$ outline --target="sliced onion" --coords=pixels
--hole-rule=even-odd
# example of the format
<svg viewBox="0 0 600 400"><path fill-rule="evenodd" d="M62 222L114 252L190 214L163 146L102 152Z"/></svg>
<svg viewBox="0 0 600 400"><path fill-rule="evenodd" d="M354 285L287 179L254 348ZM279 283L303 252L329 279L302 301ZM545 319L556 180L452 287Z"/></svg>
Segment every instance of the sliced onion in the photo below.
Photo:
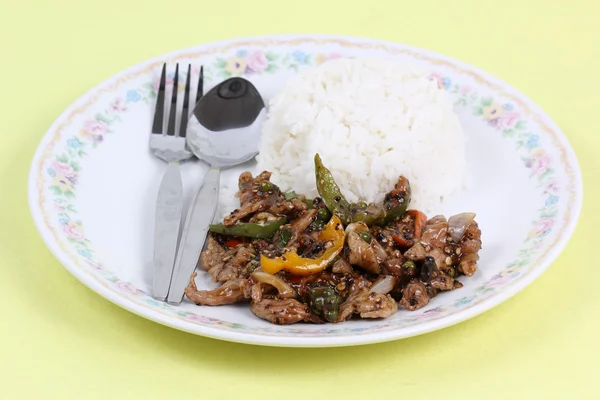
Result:
<svg viewBox="0 0 600 400"><path fill-rule="evenodd" d="M475 213L463 213L450 217L448 221L450 237L453 243L459 243L463 237L466 231L469 226L473 221L476 215Z"/></svg>
<svg viewBox="0 0 600 400"><path fill-rule="evenodd" d="M255 271L251 274L251 278L256 282L259 282L267 284L272 286L276 288L281 298L292 298L296 297L296 294L292 287L280 278L274 275L264 272L259 271Z"/></svg>
<svg viewBox="0 0 600 400"><path fill-rule="evenodd" d="M387 253L383 247L382 247L377 240L373 239L371 246L377 258L380 263L384 261L388 256Z"/></svg>
<svg viewBox="0 0 600 400"><path fill-rule="evenodd" d="M386 294L390 292L394 287L397 280L394 276L386 275L376 280L369 290L376 293L381 294Z"/></svg>
<svg viewBox="0 0 600 400"><path fill-rule="evenodd" d="M345 230L346 235L347 235L351 232L358 232L356 233L365 232L369 232L369 228L368 227L365 223L361 222L355 222L357 223L352 223L347 226Z"/></svg>

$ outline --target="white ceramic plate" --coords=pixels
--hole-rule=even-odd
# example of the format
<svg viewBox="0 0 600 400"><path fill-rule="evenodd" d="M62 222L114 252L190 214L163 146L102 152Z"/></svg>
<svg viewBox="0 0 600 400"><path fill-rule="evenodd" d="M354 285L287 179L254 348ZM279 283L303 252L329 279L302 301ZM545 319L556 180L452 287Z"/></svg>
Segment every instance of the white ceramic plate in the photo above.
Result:
<svg viewBox="0 0 600 400"><path fill-rule="evenodd" d="M32 215L43 240L62 264L85 285L118 305L151 320L192 333L239 342L283 346L336 346L371 343L407 337L446 327L482 313L523 289L544 271L564 248L576 225L582 201L582 185L577 160L563 133L537 105L507 84L467 64L421 49L375 40L315 35L248 38L203 45L178 51L141 63L103 82L82 96L58 118L42 139L33 160L29 180L29 198ZM177 307L153 300L150 293L154 204L160 176L166 165L149 155L148 143L157 77L164 61L173 69L176 62L193 64L193 78L204 64L208 88L232 75L242 74L254 83L267 100L300 69L340 56L347 57L370 56L410 61L430 69L434 80L450 94L469 140L467 152L472 182L468 193L453 198L438 212L448 214L464 211L477 212L484 243L478 272L471 278L463 278L464 288L436 296L426 307L415 312L402 310L386 320L352 320L341 324L276 326L254 317L247 306L199 307L187 302ZM208 168L199 161L184 166L184 182L188 195ZM224 182L235 181L241 169L227 171ZM199 286L213 286L202 272L198 280ZM253 169L253 163L242 168Z"/></svg>

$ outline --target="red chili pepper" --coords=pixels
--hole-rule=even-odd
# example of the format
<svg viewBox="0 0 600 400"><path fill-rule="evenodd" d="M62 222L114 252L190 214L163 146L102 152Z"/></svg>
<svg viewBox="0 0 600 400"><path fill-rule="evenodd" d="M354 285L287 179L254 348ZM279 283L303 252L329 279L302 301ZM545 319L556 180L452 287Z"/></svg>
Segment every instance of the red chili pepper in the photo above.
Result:
<svg viewBox="0 0 600 400"><path fill-rule="evenodd" d="M229 239L224 243L226 247L233 248L242 243L243 243L243 241L238 239Z"/></svg>
<svg viewBox="0 0 600 400"><path fill-rule="evenodd" d="M414 240L420 240L422 236L423 230L427 222L427 216L423 212L416 210L408 210L407 213L414 218Z"/></svg>
<svg viewBox="0 0 600 400"><path fill-rule="evenodd" d="M397 244L404 247L411 247L413 243L410 241L408 241L402 237L398 235L392 235L392 237Z"/></svg>

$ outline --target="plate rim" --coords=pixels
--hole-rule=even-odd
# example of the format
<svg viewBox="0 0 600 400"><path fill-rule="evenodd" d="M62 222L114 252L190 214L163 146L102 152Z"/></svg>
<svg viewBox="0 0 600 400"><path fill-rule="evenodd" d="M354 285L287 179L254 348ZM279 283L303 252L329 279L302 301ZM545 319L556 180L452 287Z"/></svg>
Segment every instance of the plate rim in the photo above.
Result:
<svg viewBox="0 0 600 400"><path fill-rule="evenodd" d="M28 200L30 211L37 230L46 246L59 262L84 285L111 302L133 313L155 322L183 331L212 338L241 343L273 346L296 347L336 347L376 343L405 338L423 334L448 327L472 318L504 302L528 286L553 264L569 242L575 230L580 217L583 203L583 183L581 171L576 153L563 131L545 111L526 95L504 81L475 66L434 51L414 46L381 39L342 35L320 34L286 34L282 35L262 35L241 37L203 43L168 52L137 63L109 77L86 91L78 97L58 116L43 135L37 147L31 163L28 178ZM100 88L127 75L132 71L195 49L216 47L248 41L285 40L285 39L310 40L345 40L357 43L385 44L392 47L396 46L437 57L456 65L476 72L489 81L518 96L553 130L557 133L556 137L565 151L566 157L573 170L574 184L574 200L570 208L564 209L572 212L572 217L565 225L553 248L537 264L529 273L507 288L473 306L456 312L445 317L397 330L330 337L324 336L315 337L298 335L290 336L275 336L226 330L193 324L164 315L150 308L145 308L105 288L71 261L52 236L45 224L41 211L38 207L37 167L53 132L63 119Z"/></svg>

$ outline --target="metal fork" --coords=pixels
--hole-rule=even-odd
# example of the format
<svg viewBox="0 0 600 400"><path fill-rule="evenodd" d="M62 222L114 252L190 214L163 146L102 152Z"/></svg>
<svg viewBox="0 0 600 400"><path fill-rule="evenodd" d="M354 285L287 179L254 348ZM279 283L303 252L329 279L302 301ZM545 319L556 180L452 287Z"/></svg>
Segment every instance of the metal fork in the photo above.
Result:
<svg viewBox="0 0 600 400"><path fill-rule="evenodd" d="M163 130L163 118L165 110L166 64L163 64L149 144L152 153L169 164L163 176L158 192L155 216L153 281L153 297L158 300L165 300L168 294L171 277L173 271L183 207L183 186L179 163L192 158L193 154L188 150L185 139L189 115L189 106L191 71L191 65L188 65L182 112L180 120L180 130L176 132L176 124L179 66L176 65L166 134ZM203 96L203 68L201 67L196 98L196 102Z"/></svg>

